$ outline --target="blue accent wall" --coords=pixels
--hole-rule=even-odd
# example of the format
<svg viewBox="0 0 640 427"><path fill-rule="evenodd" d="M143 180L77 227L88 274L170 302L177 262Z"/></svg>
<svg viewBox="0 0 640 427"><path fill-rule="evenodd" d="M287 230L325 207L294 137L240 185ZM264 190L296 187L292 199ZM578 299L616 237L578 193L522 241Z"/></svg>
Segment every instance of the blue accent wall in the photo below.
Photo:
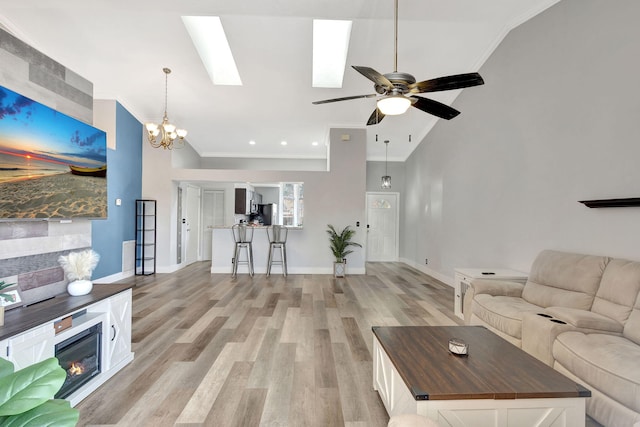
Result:
<svg viewBox="0 0 640 427"><path fill-rule="evenodd" d="M116 150L109 149L107 155L108 172L107 177L108 209L108 218L104 220L97 220L92 222L92 248L101 255L101 259L92 276L93 280L122 272L122 245L123 241L135 240L135 200L141 198L142 190L142 124L131 115L126 109L116 102ZM115 202L117 198L122 200L121 206L116 206Z"/></svg>

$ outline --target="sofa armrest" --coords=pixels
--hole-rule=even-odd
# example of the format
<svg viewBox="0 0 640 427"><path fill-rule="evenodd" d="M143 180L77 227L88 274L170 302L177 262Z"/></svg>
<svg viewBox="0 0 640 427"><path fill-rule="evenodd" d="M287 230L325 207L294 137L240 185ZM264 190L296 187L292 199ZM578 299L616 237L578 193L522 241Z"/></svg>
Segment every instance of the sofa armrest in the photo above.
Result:
<svg viewBox="0 0 640 427"><path fill-rule="evenodd" d="M473 280L470 284L474 294L487 294L495 296L506 296L521 297L524 288L524 284L516 282L497 280L491 280L481 279L479 280Z"/></svg>
<svg viewBox="0 0 640 427"><path fill-rule="evenodd" d="M474 296L477 294L487 294L495 296L503 295L504 296L512 296L521 297L524 286L522 283L514 282L503 280L496 280L479 279L471 281L470 285L465 294L463 302L463 311L465 324L469 325L471 321L472 307Z"/></svg>
<svg viewBox="0 0 640 427"><path fill-rule="evenodd" d="M550 315L559 320L563 321L572 326L581 330L585 330L591 332L598 332L617 334L622 334L624 325L612 319L597 313L589 311L572 308L562 307L549 307L545 309L545 313Z"/></svg>

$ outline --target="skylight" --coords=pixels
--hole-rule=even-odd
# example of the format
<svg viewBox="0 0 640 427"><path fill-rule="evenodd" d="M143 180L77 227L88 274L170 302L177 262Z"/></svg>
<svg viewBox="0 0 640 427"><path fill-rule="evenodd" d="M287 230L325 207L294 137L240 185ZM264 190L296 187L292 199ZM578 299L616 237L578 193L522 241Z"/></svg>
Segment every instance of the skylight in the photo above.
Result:
<svg viewBox="0 0 640 427"><path fill-rule="evenodd" d="M182 19L185 26L213 83L217 85L242 85L238 71L220 19L218 16L183 16Z"/></svg>
<svg viewBox="0 0 640 427"><path fill-rule="evenodd" d="M352 21L342 20L313 20L313 66L312 87L337 88L341 88L342 86L344 72L348 50Z"/></svg>

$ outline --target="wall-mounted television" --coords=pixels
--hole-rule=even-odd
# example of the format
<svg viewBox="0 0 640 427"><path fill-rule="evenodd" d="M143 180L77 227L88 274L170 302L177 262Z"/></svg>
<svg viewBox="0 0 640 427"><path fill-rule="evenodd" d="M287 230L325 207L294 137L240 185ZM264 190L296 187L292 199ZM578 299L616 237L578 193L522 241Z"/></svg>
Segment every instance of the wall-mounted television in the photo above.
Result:
<svg viewBox="0 0 640 427"><path fill-rule="evenodd" d="M107 157L105 132L10 90L0 86L0 220L19 219L71 219L75 218L98 219L107 217Z"/></svg>

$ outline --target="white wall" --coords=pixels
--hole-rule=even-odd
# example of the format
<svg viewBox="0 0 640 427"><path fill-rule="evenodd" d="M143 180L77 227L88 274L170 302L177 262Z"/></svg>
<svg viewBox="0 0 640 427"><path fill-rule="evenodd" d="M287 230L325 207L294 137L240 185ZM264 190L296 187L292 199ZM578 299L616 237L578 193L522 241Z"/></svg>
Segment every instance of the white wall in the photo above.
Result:
<svg viewBox="0 0 640 427"><path fill-rule="evenodd" d="M640 208L588 209L578 200L635 197L640 196L639 142L640 92L636 77L640 74L640 27L636 22L640 12L640 3L632 0L609 2L598 0L564 0L511 32L479 71L487 85L465 90L453 105L463 113L451 122L440 121L407 161L404 214L406 229L401 239L401 258L444 280L451 280L456 267L503 267L528 271L537 253L544 248L640 259Z"/></svg>
<svg viewBox="0 0 640 427"><path fill-rule="evenodd" d="M305 202L304 228L300 233L300 248L289 248L288 252L299 251L298 257L301 266L310 271L332 273L332 259L325 230L329 223L341 228L347 225L355 226L357 221L363 224L365 219L366 163L366 133L364 129L333 129L330 134L331 148L331 171L297 171L183 169L171 168L171 152L152 148L145 142L143 152L143 197L158 200L157 259L158 272L173 271L180 268L176 263L176 199L178 182L207 183L206 188L214 188L216 182L304 182ZM364 273L364 249L357 248L348 258L349 273ZM364 227L358 228L354 241L365 242ZM341 134L351 134L351 141L341 142Z"/></svg>

